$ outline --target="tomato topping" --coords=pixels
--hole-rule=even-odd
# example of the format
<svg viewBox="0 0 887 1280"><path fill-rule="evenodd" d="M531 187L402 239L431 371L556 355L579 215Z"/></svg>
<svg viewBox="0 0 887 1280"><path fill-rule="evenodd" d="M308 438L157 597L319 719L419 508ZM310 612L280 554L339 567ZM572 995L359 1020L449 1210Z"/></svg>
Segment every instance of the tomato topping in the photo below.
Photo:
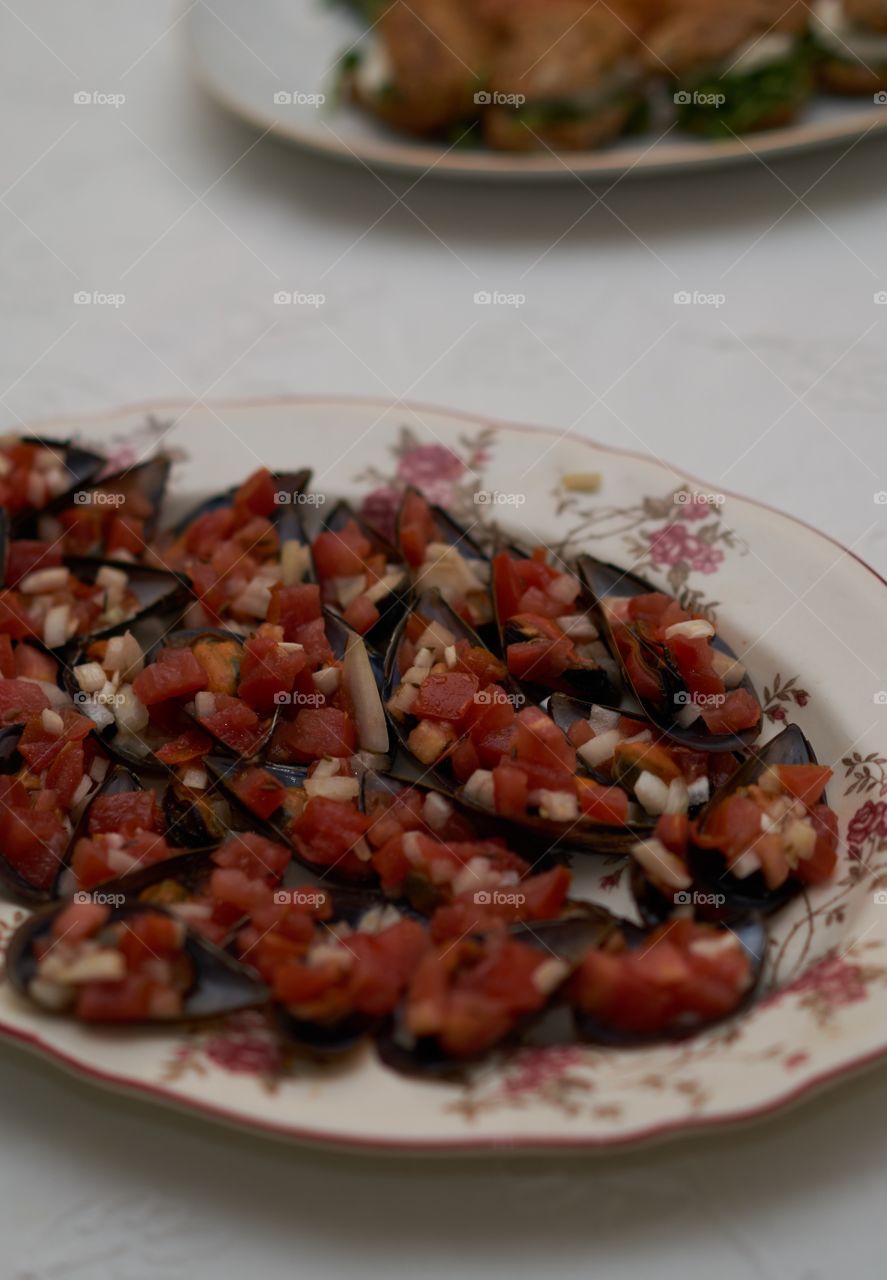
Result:
<svg viewBox="0 0 887 1280"><path fill-rule="evenodd" d="M115 832L129 836L137 831L150 831L159 832L162 828L162 818L154 791L144 790L99 795L90 806L88 816L88 831L90 835Z"/></svg>
<svg viewBox="0 0 887 1280"><path fill-rule="evenodd" d="M345 622L360 634L365 635L379 620L381 616L379 609L366 595L360 595L347 606L342 615Z"/></svg>
<svg viewBox="0 0 887 1280"><path fill-rule="evenodd" d="M426 677L410 710L411 715L423 719L445 720L457 723L466 715L473 703L478 690L478 680L465 672L451 671L445 673L431 674Z"/></svg>
<svg viewBox="0 0 887 1280"><path fill-rule="evenodd" d="M347 713L334 707L306 708L299 709L294 720L280 724L275 735L275 758L304 764L327 756L340 758L352 755L356 748L356 733L353 721Z"/></svg>
<svg viewBox="0 0 887 1280"><path fill-rule="evenodd" d="M208 681L205 669L188 648L166 648L159 651L154 662L142 670L133 681L133 689L136 695L145 706L152 706L171 699L190 699L194 694L207 688Z"/></svg>
<svg viewBox="0 0 887 1280"><path fill-rule="evenodd" d="M254 813L263 819L268 819L280 806L286 797L286 788L271 772L261 768L250 768L239 773L232 781L232 788L240 800Z"/></svg>

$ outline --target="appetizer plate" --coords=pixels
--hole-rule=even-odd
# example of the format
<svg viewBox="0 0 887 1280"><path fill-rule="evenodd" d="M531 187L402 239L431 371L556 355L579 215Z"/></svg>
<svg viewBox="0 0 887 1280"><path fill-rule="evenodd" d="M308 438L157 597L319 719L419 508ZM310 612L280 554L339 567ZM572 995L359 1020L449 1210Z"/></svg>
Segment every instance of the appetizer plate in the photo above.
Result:
<svg viewBox="0 0 887 1280"><path fill-rule="evenodd" d="M355 45L361 29L358 21L337 0L254 0L246 6L239 0L215 0L212 5L189 5L184 20L193 72L206 91L228 109L263 130L317 152L374 167L417 174L432 172L454 177L540 180L563 180L573 177L602 179L700 169L777 156L854 140L887 128L887 108L864 96L858 99L819 98L810 105L799 122L788 127L726 141L695 140L672 131L659 137L654 132L624 140L600 151L514 154L414 140L386 129L363 112L337 100L337 68L342 54Z"/></svg>
<svg viewBox="0 0 887 1280"><path fill-rule="evenodd" d="M518 538L532 531L553 546L633 566L668 590L690 592L696 607L715 609L721 633L745 660L765 703L765 736L798 722L835 773L829 794L841 823L841 862L835 880L793 904L774 920L765 996L743 1017L687 1042L629 1051L592 1048L527 1048L490 1060L458 1083L405 1080L382 1067L369 1049L331 1068L282 1058L259 1013L240 1014L201 1028L98 1031L38 1012L0 982L0 1034L98 1082L292 1140L382 1151L463 1152L503 1148L556 1150L616 1146L761 1116L887 1053L887 700L882 641L887 631L887 585L848 552L805 525L742 498L724 497L648 458L608 450L578 437L472 419L445 411L361 401L289 400L209 405L162 405L122 410L99 420L51 423L54 437L73 433L130 466L161 444L176 457L171 488L180 508L238 481L259 465L315 468L315 492L369 501L376 518L389 514L406 484L418 485L467 525L493 525ZM626 910L626 871L620 860L578 859L581 889L617 910ZM0 936L6 939L24 911L6 901L0 904Z"/></svg>

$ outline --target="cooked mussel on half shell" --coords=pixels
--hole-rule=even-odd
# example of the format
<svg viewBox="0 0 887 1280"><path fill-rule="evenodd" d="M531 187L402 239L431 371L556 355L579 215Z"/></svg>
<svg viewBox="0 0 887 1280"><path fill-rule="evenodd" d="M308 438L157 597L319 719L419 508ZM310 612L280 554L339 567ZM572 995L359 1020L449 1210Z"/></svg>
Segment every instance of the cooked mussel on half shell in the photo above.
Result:
<svg viewBox="0 0 887 1280"><path fill-rule="evenodd" d="M509 672L531 700L540 701L555 690L590 701L609 703L619 698L621 682L618 665L601 639L594 617L594 604L578 578L565 565L541 547L530 552L511 544L498 549L492 559L492 594L500 647Z"/></svg>
<svg viewBox="0 0 887 1280"><path fill-rule="evenodd" d="M578 904L566 919L519 924L510 929L482 927L459 938L429 943L414 969L402 1002L378 1037L377 1050L383 1063L402 1074L424 1076L458 1076L491 1050L513 1046L540 1034L540 1025L556 1014L571 977L588 951L604 946L624 924L606 910L589 904Z"/></svg>
<svg viewBox="0 0 887 1280"><path fill-rule="evenodd" d="M408 603L411 589L410 571L401 553L372 526L363 521L348 502L339 501L324 519L322 527L311 543L314 576L321 587L323 604L338 614L373 645L385 645Z"/></svg>
<svg viewBox="0 0 887 1280"><path fill-rule="evenodd" d="M72 500L76 491L92 482L106 465L106 459L98 453L76 442L36 436L3 436L0 440L0 504L9 517L15 537L31 537L35 531L37 514L54 502Z"/></svg>
<svg viewBox="0 0 887 1280"><path fill-rule="evenodd" d="M95 556L113 560L140 560L146 553L155 534L167 488L172 464L171 456L159 453L146 461L124 468L85 485L72 495L66 493L51 503L37 517L36 526L40 539L60 545L66 554Z"/></svg>
<svg viewBox="0 0 887 1280"><path fill-rule="evenodd" d="M448 605L461 616L490 643L495 643L495 626L490 589L491 564L488 557L469 529L465 529L442 508L428 502L418 489L410 487L405 491L396 522L397 547L411 571L416 595L421 597L436 590Z"/></svg>
<svg viewBox="0 0 887 1280"><path fill-rule="evenodd" d="M707 619L693 616L674 599L632 573L583 555L576 561L581 576L597 604L598 616L628 683L643 710L666 734L687 747L708 751L736 751L748 746L761 733L762 707L746 670Z"/></svg>
<svg viewBox="0 0 887 1280"><path fill-rule="evenodd" d="M551 855L575 850L605 853L625 852L649 823L634 827L627 793L619 786L605 786L577 773L575 749L555 722L538 707L524 706L526 698L509 676L504 663L482 645L479 638L435 592L422 597L394 635L386 664L386 707L401 744L426 770L424 782L456 797L465 808L501 819L515 848Z"/></svg>
<svg viewBox="0 0 887 1280"><path fill-rule="evenodd" d="M116 901L119 896L110 891L67 903L55 904L29 917L16 931L7 948L6 973L14 990L44 1011L71 1016L88 1023L109 1024L165 1023L214 1017L266 1004L268 990L257 976L229 954L198 935L179 918L160 906Z"/></svg>

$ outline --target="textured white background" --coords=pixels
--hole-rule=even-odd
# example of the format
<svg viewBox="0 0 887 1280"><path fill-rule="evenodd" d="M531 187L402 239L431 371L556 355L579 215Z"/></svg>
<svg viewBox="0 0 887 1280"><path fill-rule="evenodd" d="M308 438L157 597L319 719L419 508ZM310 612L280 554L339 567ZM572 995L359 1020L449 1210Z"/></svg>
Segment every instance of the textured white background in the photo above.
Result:
<svg viewBox="0 0 887 1280"><path fill-rule="evenodd" d="M8 424L153 398L339 393L402 397L575 430L665 458L714 484L757 496L814 523L887 571L887 509L872 500L887 484L885 428L887 310L872 299L887 283L887 147L880 141L763 168L616 186L601 202L578 182L558 188L471 187L385 178L292 153L221 116L189 83L175 4L126 0L0 0L0 269L0 418ZM789 1280L883 1276L887 1084L882 1070L758 1128L627 1157L436 1164L300 1153L104 1095L6 1047L0 1055L0 1271L16 1280L147 1280L152 1277L414 1275L666 1277ZM324 292L323 309L274 307L275 289ZM527 295L521 310L474 307L480 288ZM126 94L122 108L73 105L76 90ZM79 290L126 294L121 308L73 305ZM677 290L726 294L724 306L674 306Z"/></svg>

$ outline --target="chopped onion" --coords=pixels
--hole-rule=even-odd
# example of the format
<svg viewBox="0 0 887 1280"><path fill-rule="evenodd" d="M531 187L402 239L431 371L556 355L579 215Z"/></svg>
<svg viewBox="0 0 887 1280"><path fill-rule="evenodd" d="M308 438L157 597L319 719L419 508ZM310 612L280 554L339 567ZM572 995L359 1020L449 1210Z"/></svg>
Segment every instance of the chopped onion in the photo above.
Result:
<svg viewBox="0 0 887 1280"><path fill-rule="evenodd" d="M463 794L467 800L484 808L492 810L495 808L495 792L492 772L484 769L476 769L465 784L463 790Z"/></svg>
<svg viewBox="0 0 887 1280"><path fill-rule="evenodd" d="M310 553L309 548L293 538L283 542L281 549L281 582L286 586L294 585L303 581L310 567Z"/></svg>
<svg viewBox="0 0 887 1280"><path fill-rule="evenodd" d="M59 713L51 709L44 709L41 714L41 718L43 729L48 733L56 737L62 734L64 730L64 721Z"/></svg>
<svg viewBox="0 0 887 1280"><path fill-rule="evenodd" d="M210 691L203 690L196 693L194 701L195 707L195 713L198 719L202 720L214 714L216 705L216 699L215 694Z"/></svg>
<svg viewBox="0 0 887 1280"><path fill-rule="evenodd" d="M402 580L404 574L400 571L388 572L369 587L365 593L366 597L371 603L376 604L395 590Z"/></svg>
<svg viewBox="0 0 887 1280"><path fill-rule="evenodd" d="M664 633L666 641L678 638L685 638L690 640L703 639L709 639L715 635L715 629L710 623L703 619L691 619L670 625Z"/></svg>
<svg viewBox="0 0 887 1280"><path fill-rule="evenodd" d="M541 817L556 822L573 822L577 820L579 815L578 800L574 793L558 791L539 790L538 795L538 803Z"/></svg>
<svg viewBox="0 0 887 1280"><path fill-rule="evenodd" d="M45 616L43 628L43 641L47 648L52 649L60 648L66 644L69 638L69 628L71 617L70 605L66 604L51 607Z"/></svg>
<svg viewBox="0 0 887 1280"><path fill-rule="evenodd" d="M618 744L622 740L618 729L612 729L598 734L577 748L577 753L590 769L597 768L612 757Z"/></svg>
<svg viewBox="0 0 887 1280"><path fill-rule="evenodd" d="M19 582L17 589L23 594L36 595L46 593L52 593L66 588L69 580L69 570L64 567L54 567L35 571L28 574Z"/></svg>
<svg viewBox="0 0 887 1280"><path fill-rule="evenodd" d="M102 664L106 671L119 673L122 679L130 681L144 668L144 657L141 646L131 632L127 631L123 636L115 636L109 639L104 659Z"/></svg>
<svg viewBox="0 0 887 1280"><path fill-rule="evenodd" d="M739 660L718 650L712 650L712 665L715 673L723 682L727 689L733 689L739 686L745 678L746 668Z"/></svg>
<svg viewBox="0 0 887 1280"><path fill-rule="evenodd" d="M148 709L135 694L131 685L122 685L118 692L114 710L114 718L120 730L130 735L137 735L146 727L149 721Z"/></svg>
<svg viewBox="0 0 887 1280"><path fill-rule="evenodd" d="M682 861L657 839L652 837L632 846L631 854L652 880L666 887L679 891L688 889L692 883L692 879Z"/></svg>
<svg viewBox="0 0 887 1280"><path fill-rule="evenodd" d="M338 689L342 674L341 669L334 666L323 668L312 674L312 682L317 690L325 696L331 696Z"/></svg>
<svg viewBox="0 0 887 1280"><path fill-rule="evenodd" d="M658 776L647 770L641 772L635 784L634 791L638 800L649 814L656 816L666 812L669 796L669 788Z"/></svg>
<svg viewBox="0 0 887 1280"><path fill-rule="evenodd" d="M668 786L668 792L665 813L672 814L686 813L689 806L689 796L687 784L681 776L671 780Z"/></svg>
<svg viewBox="0 0 887 1280"><path fill-rule="evenodd" d="M360 789L358 778L341 776L331 777L319 777L315 775L305 780L304 791L308 797L321 797L338 801L347 801L358 797Z"/></svg>
<svg viewBox="0 0 887 1280"><path fill-rule="evenodd" d="M337 577L332 579L332 584L341 609L347 609L350 604L363 594L367 579L365 574Z"/></svg>
<svg viewBox="0 0 887 1280"><path fill-rule="evenodd" d="M182 783L185 787L197 790L204 790L208 785L209 780L206 770L198 767L191 767L184 770L181 779Z"/></svg>
<svg viewBox="0 0 887 1280"><path fill-rule="evenodd" d="M42 690L54 709L68 708L72 706L72 699L66 692L53 683L36 679L32 677L18 677L21 679L34 684Z"/></svg>

